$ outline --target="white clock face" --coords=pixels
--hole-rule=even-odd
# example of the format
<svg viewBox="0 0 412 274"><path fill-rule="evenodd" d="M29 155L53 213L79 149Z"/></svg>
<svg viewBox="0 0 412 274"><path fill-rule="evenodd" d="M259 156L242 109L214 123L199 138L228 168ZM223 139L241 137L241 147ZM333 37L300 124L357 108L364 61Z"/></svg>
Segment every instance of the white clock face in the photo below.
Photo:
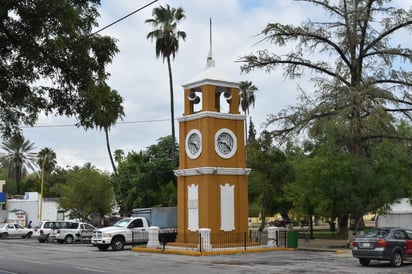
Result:
<svg viewBox="0 0 412 274"><path fill-rule="evenodd" d="M234 134L231 130L227 129L221 129L216 133L215 138L215 149L218 155L222 157L223 158L228 158L232 157L235 153L237 148L237 142L236 138Z"/></svg>
<svg viewBox="0 0 412 274"><path fill-rule="evenodd" d="M194 129L194 130L189 131L189 132L186 137L186 152L189 158L194 159L200 156L202 145L201 139L201 135L199 131Z"/></svg>

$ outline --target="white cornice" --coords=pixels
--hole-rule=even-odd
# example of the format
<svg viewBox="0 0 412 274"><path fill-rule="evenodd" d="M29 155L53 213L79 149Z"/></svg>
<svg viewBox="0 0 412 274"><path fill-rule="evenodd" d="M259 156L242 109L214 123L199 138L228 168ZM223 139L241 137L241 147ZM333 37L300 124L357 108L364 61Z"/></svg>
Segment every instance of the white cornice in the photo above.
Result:
<svg viewBox="0 0 412 274"><path fill-rule="evenodd" d="M236 114L222 113L218 112L208 111L202 111L204 112L200 112L189 115L183 116L176 119L180 122L182 122L189 121L204 118L217 118L231 120L245 120L246 115Z"/></svg>
<svg viewBox="0 0 412 274"><path fill-rule="evenodd" d="M211 167L199 167L197 168L184 169L174 170L174 174L179 177L180 176L190 176L207 175L211 174L226 175L249 175L252 169L248 168L233 168Z"/></svg>

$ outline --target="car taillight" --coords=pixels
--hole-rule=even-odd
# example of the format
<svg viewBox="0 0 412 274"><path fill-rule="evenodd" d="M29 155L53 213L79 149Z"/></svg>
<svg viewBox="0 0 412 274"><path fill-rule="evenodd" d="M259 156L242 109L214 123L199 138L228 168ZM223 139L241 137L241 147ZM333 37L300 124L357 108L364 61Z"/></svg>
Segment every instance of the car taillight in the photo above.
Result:
<svg viewBox="0 0 412 274"><path fill-rule="evenodd" d="M357 247L358 243L355 241L353 241L352 245L353 247Z"/></svg>
<svg viewBox="0 0 412 274"><path fill-rule="evenodd" d="M376 243L376 247L386 247L387 245L387 243L384 239L380 238Z"/></svg>
<svg viewBox="0 0 412 274"><path fill-rule="evenodd" d="M58 228L57 233L58 234L60 234L60 230Z"/></svg>
<svg viewBox="0 0 412 274"><path fill-rule="evenodd" d="M42 230L41 229L39 233L42 235L44 234L44 231Z"/></svg>

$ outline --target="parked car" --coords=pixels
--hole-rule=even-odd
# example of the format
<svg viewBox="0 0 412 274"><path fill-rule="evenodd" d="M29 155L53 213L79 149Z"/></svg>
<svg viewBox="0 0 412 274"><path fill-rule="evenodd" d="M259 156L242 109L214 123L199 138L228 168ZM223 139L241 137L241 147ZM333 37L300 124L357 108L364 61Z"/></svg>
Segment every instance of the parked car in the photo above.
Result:
<svg viewBox="0 0 412 274"><path fill-rule="evenodd" d="M291 221L289 220L287 220L281 217L275 220L276 221L269 222L270 227L271 226L282 227L287 227L285 226L291 223Z"/></svg>
<svg viewBox="0 0 412 274"><path fill-rule="evenodd" d="M58 243L66 243L70 244L74 241L88 241L90 242L93 235L93 231L97 228L87 223L79 222L72 222L70 226L66 228L57 229L55 238Z"/></svg>
<svg viewBox="0 0 412 274"><path fill-rule="evenodd" d="M55 238L56 234L56 230L62 228L66 228L70 226L72 222L68 221L42 221L37 224L34 228L33 236L34 236L38 237L38 241L42 243L45 242L53 242Z"/></svg>
<svg viewBox="0 0 412 274"><path fill-rule="evenodd" d="M0 237L1 239L5 239L11 237L16 237L29 238L31 237L33 233L33 229L27 228L15 223L2 223L4 224L0 224Z"/></svg>
<svg viewBox="0 0 412 274"><path fill-rule="evenodd" d="M404 259L412 259L412 230L403 228L393 227L384 227L382 228L376 228L371 230L354 240L352 249L352 253L354 257L359 259L360 264L365 266L369 264L371 260L389 261L392 266L398 267L402 265Z"/></svg>

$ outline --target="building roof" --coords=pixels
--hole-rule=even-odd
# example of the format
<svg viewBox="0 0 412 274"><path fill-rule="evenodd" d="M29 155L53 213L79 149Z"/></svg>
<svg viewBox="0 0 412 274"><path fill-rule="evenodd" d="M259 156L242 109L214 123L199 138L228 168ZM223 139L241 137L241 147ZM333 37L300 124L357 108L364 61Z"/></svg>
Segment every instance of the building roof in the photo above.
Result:
<svg viewBox="0 0 412 274"><path fill-rule="evenodd" d="M239 87L239 83L233 80L225 74L217 70L214 66L209 66L211 67L206 67L206 69L194 77L190 80L189 80L187 84L182 85L184 89L196 88L197 87L205 85L209 85L221 86L225 87L238 88Z"/></svg>
<svg viewBox="0 0 412 274"><path fill-rule="evenodd" d="M205 70L200 73L189 80L187 84L182 85L184 89L188 89L195 88L205 85L213 85L222 87L239 88L239 83L233 80L225 74L219 71L215 67L215 62L212 56L212 44L210 41L210 47Z"/></svg>

